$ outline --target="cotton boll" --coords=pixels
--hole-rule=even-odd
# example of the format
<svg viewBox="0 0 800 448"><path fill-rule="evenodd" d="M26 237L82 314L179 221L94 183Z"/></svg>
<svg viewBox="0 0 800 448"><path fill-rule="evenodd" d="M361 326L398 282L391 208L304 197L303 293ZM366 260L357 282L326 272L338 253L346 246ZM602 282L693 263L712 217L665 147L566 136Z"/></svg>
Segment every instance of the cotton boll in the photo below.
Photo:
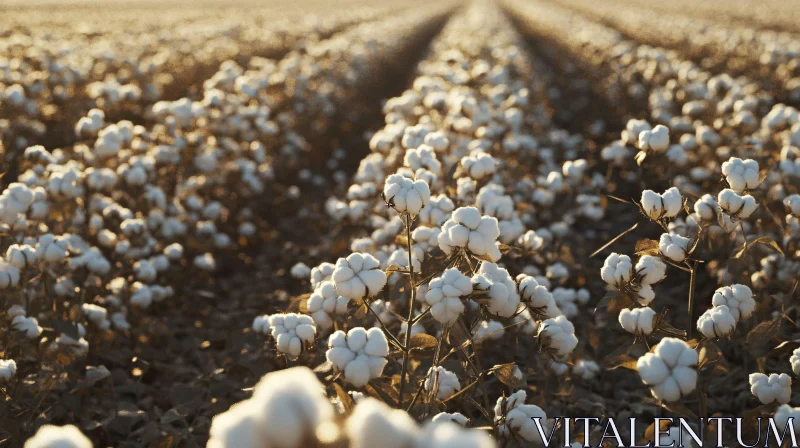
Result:
<svg viewBox="0 0 800 448"><path fill-rule="evenodd" d="M633 269L633 265L629 256L613 253L607 257L601 270L601 277L608 285L616 287L630 281Z"/></svg>
<svg viewBox="0 0 800 448"><path fill-rule="evenodd" d="M464 429L462 425L449 421L440 421L429 422L423 429L422 433L418 438L414 448L492 448L496 446L496 442L491 437L488 432L477 429Z"/></svg>
<svg viewBox="0 0 800 448"><path fill-rule="evenodd" d="M656 316L656 312L652 309L648 307L641 307L643 308L622 309L618 317L619 322L623 329L636 335L650 335L654 330L654 319Z"/></svg>
<svg viewBox="0 0 800 448"><path fill-rule="evenodd" d="M92 442L76 427L72 425L59 426L49 425L44 425L38 430L34 436L26 441L24 445L25 448L92 448Z"/></svg>
<svg viewBox="0 0 800 448"><path fill-rule="evenodd" d="M724 305L728 306L731 314L737 322L741 319L749 317L754 310L756 304L751 289L745 285L735 284L735 285L723 287L716 290L712 298L712 305L716 307Z"/></svg>
<svg viewBox="0 0 800 448"><path fill-rule="evenodd" d="M494 408L495 418L495 424L498 428L499 434L506 439L513 438L517 438L529 442L533 442L542 443L535 421L535 419L539 419L541 425L544 430L545 434L549 434L549 430L552 426L552 422L548 420L544 411L539 406L525 404L526 394L525 390L520 390L507 397L499 397Z"/></svg>
<svg viewBox="0 0 800 448"><path fill-rule="evenodd" d="M723 189L718 196L718 201L720 209L729 215L743 219L747 218L756 210L757 206L755 198L750 195L741 196L732 190L730 189Z"/></svg>
<svg viewBox="0 0 800 448"><path fill-rule="evenodd" d="M751 159L743 160L737 157L733 157L722 164L722 172L731 188L735 192L740 194L747 190L755 189L758 185L759 181L759 167L757 162Z"/></svg>
<svg viewBox="0 0 800 448"><path fill-rule="evenodd" d="M625 161L630 157L630 152L623 142L619 141L615 141L601 150L601 158L605 161L612 163L615 165L620 166L624 165Z"/></svg>
<svg viewBox="0 0 800 448"><path fill-rule="evenodd" d="M325 262L311 269L310 278L312 289L316 289L323 281L330 280L334 271L337 268L331 263Z"/></svg>
<svg viewBox="0 0 800 448"><path fill-rule="evenodd" d="M369 254L354 253L345 258L338 259L332 274L332 278L335 286L340 295L352 299L359 300L366 296L375 296L386 285L387 279L386 274L380 269L380 263L376 258ZM312 270L312 284L313 282L314 273Z"/></svg>
<svg viewBox="0 0 800 448"><path fill-rule="evenodd" d="M495 172L496 161L492 156L483 152L481 152L476 154L463 157L460 162L462 167L466 170L468 174L472 179L479 180L491 175Z"/></svg>
<svg viewBox="0 0 800 448"><path fill-rule="evenodd" d="M661 235L659 242L659 249L661 254L675 262L683 262L686 258L690 240L679 235L672 235L665 233Z"/></svg>
<svg viewBox="0 0 800 448"><path fill-rule="evenodd" d="M276 342L276 347L278 351L286 355L291 359L296 359L304 350L307 347L314 342L316 335L316 329L314 322L310 316L292 313L274 314L269 317L269 324L271 328L271 333Z"/></svg>
<svg viewBox="0 0 800 448"><path fill-rule="evenodd" d="M426 392L431 393L436 389L436 398L439 400L445 400L460 390L461 386L456 374L440 366L436 366L435 368L430 368L425 379L424 387Z"/></svg>
<svg viewBox="0 0 800 448"><path fill-rule="evenodd" d="M704 194L694 205L695 214L696 212L703 220L708 221L712 221L717 217L717 213L719 209L719 205L712 195L708 194Z"/></svg>
<svg viewBox="0 0 800 448"><path fill-rule="evenodd" d="M477 344L484 343L488 343L489 341L501 339L505 333L504 325L496 321L491 320L489 321L481 321L474 331L473 338L473 342Z"/></svg>
<svg viewBox="0 0 800 448"><path fill-rule="evenodd" d="M465 416L459 413L452 413L442 412L435 415L430 421L437 423L445 422L449 422L457 424L460 426L465 427L469 423L469 419Z"/></svg>
<svg viewBox="0 0 800 448"><path fill-rule="evenodd" d="M678 188L672 187L662 194L659 194L651 190L645 190L642 194L641 201L641 205L646 214L653 220L675 217L680 211L682 207L682 198Z"/></svg>
<svg viewBox="0 0 800 448"><path fill-rule="evenodd" d="M420 221L423 225L438 226L448 219L455 207L452 201L441 193L439 196L432 197L428 205L420 211L419 216Z"/></svg>
<svg viewBox="0 0 800 448"><path fill-rule="evenodd" d="M666 271L666 265L660 258L648 255L644 255L639 260L634 268L638 276L641 276L641 283L646 284L653 284L659 282L665 277Z"/></svg>
<svg viewBox="0 0 800 448"><path fill-rule="evenodd" d="M752 373L749 377L749 381L752 394L763 404L770 404L776 402L780 404L786 404L790 401L791 395L791 377L785 373L779 374L771 374L768 376L761 373Z"/></svg>
<svg viewBox="0 0 800 448"><path fill-rule="evenodd" d="M311 274L311 270L308 266L301 262L298 262L291 268L290 273L293 278L298 279L302 279L307 278Z"/></svg>
<svg viewBox="0 0 800 448"><path fill-rule="evenodd" d="M329 281L324 281L320 285L309 298L307 302L308 311L318 327L324 330L330 329L333 325L333 320L334 316L347 314L347 305L350 299L340 296L336 291L333 283Z"/></svg>
<svg viewBox="0 0 800 448"><path fill-rule="evenodd" d="M696 388L697 374L695 367L698 361L698 354L685 341L668 337L661 340L652 353L647 353L637 361L637 369L644 383L650 385L652 394L655 398L669 402L673 402L690 393Z"/></svg>
<svg viewBox="0 0 800 448"><path fill-rule="evenodd" d="M331 404L324 395L324 388L312 371L305 367L295 367L288 369L267 374L256 384L252 397L236 405L229 410L213 418L209 433L210 439L207 446L215 448L270 446L280 448L298 448L315 439L315 428L332 420L334 412Z"/></svg>
<svg viewBox="0 0 800 448"><path fill-rule="evenodd" d="M428 290L425 296L425 300L431 307L431 314L436 320L444 325L453 325L461 314L464 312L464 306L462 298L472 293L473 286L469 278L455 268L451 268L444 271L442 275L431 280L428 286Z"/></svg>
<svg viewBox="0 0 800 448"><path fill-rule="evenodd" d="M788 424L791 417L792 421L792 426L795 431L800 430L800 408L791 408L788 404L784 404L779 406L774 415L774 422L781 432Z"/></svg>
<svg viewBox="0 0 800 448"><path fill-rule="evenodd" d="M415 217L430 201L430 190L427 183L421 180L414 181L400 174L395 174L388 177L386 180L383 192L385 200L396 210L402 214L407 213Z"/></svg>
<svg viewBox="0 0 800 448"><path fill-rule="evenodd" d="M439 247L448 255L452 253L455 248L465 248L480 258L487 258L492 261L496 261L501 258L501 254L496 244L497 238L501 235L497 219L493 217L481 216L480 211L474 207L461 207L453 212L452 216L443 224L441 233L439 237Z"/></svg>
<svg viewBox="0 0 800 448"><path fill-rule="evenodd" d="M67 256L67 241L60 237L57 237L50 233L40 236L36 248L36 254L38 259L42 262L54 264L64 261Z"/></svg>
<svg viewBox="0 0 800 448"><path fill-rule="evenodd" d="M207 253L196 256L193 261L194 266L203 271L212 271L216 269L216 261L212 253Z"/></svg>
<svg viewBox="0 0 800 448"><path fill-rule="evenodd" d="M335 332L329 337L326 355L327 360L331 362L337 370L343 372L346 380L357 387L363 387L372 379L380 377L387 362L386 358L389 352L388 340L382 330L378 328L365 329L357 326L346 333L340 330Z"/></svg>
<svg viewBox="0 0 800 448"><path fill-rule="evenodd" d="M714 339L725 337L729 335L735 330L736 320L729 307L725 305L715 306L707 311L698 318L697 325L698 330L707 338Z"/></svg>
<svg viewBox="0 0 800 448"><path fill-rule="evenodd" d="M539 329L538 336L543 346L550 350L557 356L565 356L572 352L577 345L578 341L573 324L563 315L553 318L547 319L540 325Z"/></svg>
<svg viewBox="0 0 800 448"><path fill-rule="evenodd" d="M562 314L553 296L548 290L546 286L541 284L536 278L525 275L517 278L518 282L519 293L522 301L526 303L529 308L536 314L550 318L556 317Z"/></svg>
<svg viewBox="0 0 800 448"><path fill-rule="evenodd" d="M502 317L510 317L517 311L520 301L520 296L517 290L517 285L506 269L500 267L494 263L490 263L484 261L476 274L472 279L473 286L473 290L487 291L487 311L494 315Z"/></svg>
<svg viewBox="0 0 800 448"><path fill-rule="evenodd" d="M39 338L43 328L38 325L38 320L33 317L27 317L23 314L15 316L11 320L11 327L13 330L18 331L30 339Z"/></svg>
<svg viewBox="0 0 800 448"><path fill-rule="evenodd" d="M405 411L393 409L384 403L373 398L367 398L357 404L352 414L345 423L345 430L352 448L370 448L379 446L389 448L406 448L411 447L418 436L419 429L414 421Z"/></svg>
<svg viewBox="0 0 800 448"><path fill-rule="evenodd" d="M580 359L573 367L573 373L584 380L590 380L594 378L600 371L599 365L595 362L590 360Z"/></svg>
<svg viewBox="0 0 800 448"><path fill-rule="evenodd" d="M643 151L652 151L657 153L661 153L665 151L669 145L669 129L662 125L657 125L651 130L643 130L638 135L639 148Z"/></svg>
<svg viewBox="0 0 800 448"><path fill-rule="evenodd" d="M17 367L16 362L12 359L4 360L0 358L0 381L8 381L15 375Z"/></svg>
<svg viewBox="0 0 800 448"><path fill-rule="evenodd" d="M651 125L647 121L643 120L634 119L630 119L626 125L626 129L622 131L621 140L630 145L635 144L638 140L642 132L647 131L651 131L652 129Z"/></svg>
<svg viewBox="0 0 800 448"><path fill-rule="evenodd" d="M26 267L33 266L37 261L36 251L32 246L25 244L11 244L7 249L5 258L8 263L19 269L23 269Z"/></svg>

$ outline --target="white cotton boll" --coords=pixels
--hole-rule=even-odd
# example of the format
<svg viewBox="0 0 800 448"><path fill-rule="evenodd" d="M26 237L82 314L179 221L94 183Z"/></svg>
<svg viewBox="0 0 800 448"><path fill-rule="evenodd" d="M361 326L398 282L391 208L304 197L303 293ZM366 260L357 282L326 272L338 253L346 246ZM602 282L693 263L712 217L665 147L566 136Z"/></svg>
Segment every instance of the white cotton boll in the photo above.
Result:
<svg viewBox="0 0 800 448"><path fill-rule="evenodd" d="M685 150L683 146L676 144L672 144L674 145L670 145L666 152L667 159L674 164L680 167L686 165L688 162L688 157Z"/></svg>
<svg viewBox="0 0 800 448"><path fill-rule="evenodd" d="M257 333L264 334L271 333L271 327L269 323L269 315L261 315L254 318L252 326L253 331Z"/></svg>
<svg viewBox="0 0 800 448"><path fill-rule="evenodd" d="M36 251L32 246L25 244L12 244L7 249L5 258L8 263L20 269L35 265L37 261Z"/></svg>
<svg viewBox="0 0 800 448"><path fill-rule="evenodd" d="M388 177L386 180L383 192L385 200L389 203L393 204L393 208L402 214L416 215L430 202L430 190L428 184L422 180L418 180L414 181L400 174L395 174Z"/></svg>
<svg viewBox="0 0 800 448"><path fill-rule="evenodd" d="M729 336L735 330L736 320L732 314L730 308L726 305L719 305L708 310L698 318L697 324L697 328L707 339L715 339Z"/></svg>
<svg viewBox="0 0 800 448"><path fill-rule="evenodd" d="M280 448L299 448L316 439L315 432L318 427L331 421L334 415L333 407L324 394L324 388L312 371L305 367L295 367L271 373L264 376L255 387L252 397L236 405L227 411L213 418L209 434L208 448L228 448L233 447L256 448L266 446Z"/></svg>
<svg viewBox="0 0 800 448"><path fill-rule="evenodd" d="M132 305L138 306L142 308L146 308L150 306L153 300L152 293L150 287L139 282L136 282L131 285L131 292L130 301Z"/></svg>
<svg viewBox="0 0 800 448"><path fill-rule="evenodd" d="M626 129L622 131L621 140L630 145L634 144L638 141L639 137L642 132L652 130L652 126L645 120L631 119L626 123Z"/></svg>
<svg viewBox="0 0 800 448"><path fill-rule="evenodd" d="M305 264L301 262L298 262L291 268L290 273L291 276L296 279L301 279L308 278L312 270Z"/></svg>
<svg viewBox="0 0 800 448"><path fill-rule="evenodd" d="M757 209L757 203L754 197L750 195L741 196L731 189L723 189L718 195L718 202L720 209L729 215L745 219L749 217Z"/></svg>
<svg viewBox="0 0 800 448"><path fill-rule="evenodd" d="M578 341L573 324L563 315L557 317L548 319L542 322L539 328L538 336L542 342L542 344L550 350L557 356L563 356L567 355L573 351L577 345Z"/></svg>
<svg viewBox="0 0 800 448"><path fill-rule="evenodd" d="M212 271L216 269L216 261L212 253L207 253L196 256L193 261L194 266L203 271Z"/></svg>
<svg viewBox="0 0 800 448"><path fill-rule="evenodd" d="M336 268L334 264L325 262L311 269L310 278L312 289L316 289L323 281L330 280L332 277L333 273Z"/></svg>
<svg viewBox="0 0 800 448"><path fill-rule="evenodd" d="M367 398L357 404L352 414L345 423L345 430L352 448L370 448L374 447L397 448L405 448L412 447L420 431L415 422L405 411L393 409L384 403L373 398Z"/></svg>
<svg viewBox="0 0 800 448"><path fill-rule="evenodd" d="M493 448L497 446L496 442L492 438L487 431L476 429L467 429L455 422L441 420L428 423L423 429L423 434L418 438L414 448Z"/></svg>
<svg viewBox="0 0 800 448"><path fill-rule="evenodd" d="M426 392L432 393L435 387L436 389L436 398L441 401L450 397L461 389L460 383L456 374L440 366L436 366L435 368L431 367L428 371L425 381L424 386Z"/></svg>
<svg viewBox="0 0 800 448"><path fill-rule="evenodd" d="M269 317L269 324L271 328L271 333L276 342L276 347L278 351L286 355L291 359L297 359L307 346L313 343L316 336L316 328L313 320L310 316L292 313L274 314Z"/></svg>
<svg viewBox="0 0 800 448"><path fill-rule="evenodd" d="M690 241L689 238L686 238L679 235L672 235L665 233L661 235L659 242L659 249L662 255L678 263L682 262L686 259Z"/></svg>
<svg viewBox="0 0 800 448"><path fill-rule="evenodd" d="M611 253L606 259L602 268L601 269L601 277L608 285L616 287L630 281L633 270L633 265L629 256L615 253Z"/></svg>
<svg viewBox="0 0 800 448"><path fill-rule="evenodd" d="M474 331L473 338L473 342L478 344L501 339L505 333L504 325L496 321L491 320L489 321L481 321Z"/></svg>
<svg viewBox="0 0 800 448"><path fill-rule="evenodd" d="M675 217L680 211L682 207L682 198L679 191L676 187L672 187L662 194L659 194L651 190L645 190L642 194L641 201L641 205L646 214L652 219L657 220L663 218L668 218Z"/></svg>
<svg viewBox="0 0 800 448"><path fill-rule="evenodd" d="M624 165L625 161L630 157L630 152L623 142L619 141L615 141L601 150L601 158L605 161L618 166Z"/></svg>
<svg viewBox="0 0 800 448"><path fill-rule="evenodd" d="M525 390L520 390L507 397L499 397L494 408L495 418L495 424L498 428L499 434L505 438L518 438L528 442L533 442L542 443L536 424L535 419L539 419L541 426L544 430L545 434L549 434L549 430L553 423L547 419L546 413L539 406L525 404L526 394Z"/></svg>
<svg viewBox="0 0 800 448"><path fill-rule="evenodd" d="M370 254L354 253L345 258L338 259L331 277L337 290L343 297L359 300L366 296L375 296L386 285L387 279L386 275L380 268L380 262ZM312 273L312 284L313 282L313 271Z"/></svg>
<svg viewBox="0 0 800 448"><path fill-rule="evenodd" d="M431 420L431 422L439 423L444 422L449 422L457 424L460 426L465 427L469 423L469 419L461 413L456 412L454 413L440 412L434 416Z"/></svg>
<svg viewBox="0 0 800 448"><path fill-rule="evenodd" d="M423 144L418 147L419 148L407 150L404 156L404 165L415 171L422 169L426 169L435 174L440 174L441 170L441 163L437 160L436 155L432 147Z"/></svg>
<svg viewBox="0 0 800 448"><path fill-rule="evenodd" d="M153 282L157 277L157 272L155 268L152 263L148 260L140 260L135 263L133 267L135 272L136 279L141 281L148 282Z"/></svg>
<svg viewBox="0 0 800 448"><path fill-rule="evenodd" d="M518 243L526 250L533 251L537 251L543 248L547 241L535 231L529 230L519 237Z"/></svg>
<svg viewBox="0 0 800 448"><path fill-rule="evenodd" d="M785 373L779 374L771 374L768 376L761 373L753 373L749 375L749 381L752 394L763 404L770 404L776 402L780 404L786 404L790 401L791 395L791 377Z"/></svg>
<svg viewBox="0 0 800 448"><path fill-rule="evenodd" d="M636 292L637 296L636 297L637 302L642 305L645 306L654 300L655 296L655 292L650 284L641 284Z"/></svg>
<svg viewBox="0 0 800 448"><path fill-rule="evenodd" d="M18 315L12 318L11 323L11 328L25 335L25 337L32 339L39 337L43 329L38 324L38 320L33 317L26 317L23 313L22 315Z"/></svg>
<svg viewBox="0 0 800 448"><path fill-rule="evenodd" d="M669 129L665 126L661 125L657 125L651 130L645 130L639 133L638 137L639 147L642 151L652 151L658 153L664 152L669 147Z"/></svg>
<svg viewBox="0 0 800 448"><path fill-rule="evenodd" d="M61 262L65 260L67 256L67 242L62 238L48 233L40 237L36 246L36 250L37 258L42 262L53 264Z"/></svg>
<svg viewBox="0 0 800 448"><path fill-rule="evenodd" d="M708 194L704 194L694 205L694 210L703 220L707 221L711 221L716 219L718 210L719 210L719 205L712 195Z"/></svg>
<svg viewBox="0 0 800 448"><path fill-rule="evenodd" d="M795 432L796 431L800 430L800 408L792 408L787 403L779 406L774 415L774 422L781 432L787 425L792 418L792 426Z"/></svg>
<svg viewBox="0 0 800 448"><path fill-rule="evenodd" d="M796 217L800 218L800 195L796 194L791 195L786 197L783 201L783 203L790 214Z"/></svg>
<svg viewBox="0 0 800 448"><path fill-rule="evenodd" d="M104 308L97 305L91 304L83 304L81 308L83 313L87 320L91 322L98 327L104 330L110 328L110 323L107 319L107 310Z"/></svg>
<svg viewBox="0 0 800 448"><path fill-rule="evenodd" d="M473 290L487 291L487 311L492 314L501 317L511 317L518 309L520 302L520 296L518 292L516 284L506 269L500 267L496 264L483 261L476 275L472 277Z"/></svg>
<svg viewBox="0 0 800 448"><path fill-rule="evenodd" d="M172 243L164 249L163 254L171 261L178 261L182 259L183 255L183 246L178 243Z"/></svg>
<svg viewBox="0 0 800 448"><path fill-rule="evenodd" d="M455 207L452 201L445 195L441 194L437 196L432 197L428 205L419 212L419 219L423 225L438 226L448 219Z"/></svg>
<svg viewBox="0 0 800 448"><path fill-rule="evenodd" d="M0 380L5 381L9 381L16 373L17 368L16 363L13 359L6 360L0 359Z"/></svg>
<svg viewBox="0 0 800 448"><path fill-rule="evenodd" d="M34 436L25 442L24 448L92 448L92 442L76 427L72 425L59 426L49 425L44 425L38 430Z"/></svg>
<svg viewBox="0 0 800 448"><path fill-rule="evenodd" d="M19 269L15 266L6 262L4 259L0 258L0 289L4 289L12 287L17 286L20 280L20 273Z"/></svg>
<svg viewBox="0 0 800 448"><path fill-rule="evenodd" d="M558 262L548 266L546 270L546 274L548 278L558 280L565 278L569 275L569 271L567 267L562 263Z"/></svg>
<svg viewBox="0 0 800 448"><path fill-rule="evenodd" d="M547 286L541 284L535 277L529 276L525 276L522 278L518 277L519 285L518 285L521 301L525 302L530 309L536 314L552 318L556 317L562 314L552 294L548 291Z"/></svg>
<svg viewBox="0 0 800 448"><path fill-rule="evenodd" d="M582 359L577 361L573 367L573 373L578 376L585 380L590 380L594 378L600 371L600 367L596 362L589 360Z"/></svg>
<svg viewBox="0 0 800 448"><path fill-rule="evenodd" d="M431 306L431 315L439 322L446 326L453 325L465 309L462 298L469 295L473 292L473 288L470 278L463 274L457 268L451 268L444 271L442 275L431 280L428 286L428 290L424 297L425 301Z"/></svg>
<svg viewBox="0 0 800 448"><path fill-rule="evenodd" d="M481 152L476 154L463 157L460 162L461 166L466 170L470 178L477 180L483 179L483 178L494 174L496 165L495 159L491 155Z"/></svg>
<svg viewBox="0 0 800 448"><path fill-rule="evenodd" d="M577 181L582 179L585 171L588 169L588 164L586 160L582 159L578 159L574 160L569 160L565 162L562 166L562 173L564 177L573 181Z"/></svg>
<svg viewBox="0 0 800 448"><path fill-rule="evenodd" d="M552 295L559 310L560 309L565 317L570 318L576 316L579 310L576 303L577 297L577 292L573 289L559 287L552 290Z"/></svg>
<svg viewBox="0 0 800 448"><path fill-rule="evenodd" d="M732 315L737 322L741 319L749 317L755 309L756 303L751 289L745 285L735 284L735 285L723 287L716 290L712 298L712 305L716 307L724 305L728 306Z"/></svg>
<svg viewBox="0 0 800 448"><path fill-rule="evenodd" d="M324 330L330 329L333 325L333 317L336 315L344 315L347 311L347 305L350 299L340 296L336 291L333 283L329 281L324 281L320 285L309 298L307 302L307 308L316 325Z"/></svg>
<svg viewBox="0 0 800 448"><path fill-rule="evenodd" d="M337 371L343 372L346 380L357 387L363 387L372 379L378 378L382 375L383 369L388 362L386 358L389 352L388 342L384 333L380 328L373 328L366 330L362 327L351 328L346 334L340 330L333 333L329 338L326 359L332 363Z"/></svg>
<svg viewBox="0 0 800 448"><path fill-rule="evenodd" d="M424 226L418 226L412 233L412 238L414 242L413 250L416 257L419 248L423 253L418 258L423 259L424 253L431 252L434 248L438 248L438 237L442 230L436 227L432 228Z"/></svg>
<svg viewBox="0 0 800 448"><path fill-rule="evenodd" d="M800 376L800 348L796 348L793 352L790 358L790 363L792 370L795 374L796 375Z"/></svg>
<svg viewBox="0 0 800 448"><path fill-rule="evenodd" d="M653 351L642 356L637 362L637 369L644 383L650 386L652 394L655 398L669 402L674 402L695 390L697 379L697 373L694 367L698 364L698 354L685 341L668 337L661 340Z"/></svg>
<svg viewBox="0 0 800 448"><path fill-rule="evenodd" d="M386 266L396 266L404 270L409 270L408 261L409 256L407 249L395 249L386 261ZM411 263L415 272L421 272L421 263L420 258L425 255L419 250L412 249Z"/></svg>
<svg viewBox="0 0 800 448"><path fill-rule="evenodd" d="M619 322L623 329L636 335L650 335L654 330L654 320L656 313L654 310L648 307L642 307L644 308L622 309L618 317Z"/></svg>
<svg viewBox="0 0 800 448"><path fill-rule="evenodd" d="M449 255L456 248L465 248L480 258L487 258L492 261L496 261L501 258L501 254L496 244L497 239L500 235L499 225L496 218L487 216L481 216L480 211L474 207L461 207L453 212L452 216L443 224L441 233L439 237L439 245L443 252Z"/></svg>
<svg viewBox="0 0 800 448"><path fill-rule="evenodd" d="M648 284L653 284L659 282L665 277L667 266L660 258L648 255L644 255L638 261L634 268L638 276L641 276L641 283Z"/></svg>
<svg viewBox="0 0 800 448"><path fill-rule="evenodd" d="M757 162L751 159L743 160L737 157L733 157L722 164L722 173L725 177L732 190L740 194L747 190L755 189L759 183L759 167Z"/></svg>

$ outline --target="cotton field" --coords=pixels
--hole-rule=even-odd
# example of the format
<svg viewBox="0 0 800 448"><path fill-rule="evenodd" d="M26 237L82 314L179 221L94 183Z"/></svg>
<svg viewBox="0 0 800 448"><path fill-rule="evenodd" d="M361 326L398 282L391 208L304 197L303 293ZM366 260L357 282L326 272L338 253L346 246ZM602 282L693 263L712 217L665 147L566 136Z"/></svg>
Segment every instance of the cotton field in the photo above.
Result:
<svg viewBox="0 0 800 448"><path fill-rule="evenodd" d="M0 6L0 363L0 447L126 447L295 448L315 446L413 448L567 446L792 446L780 433L800 431L800 395L791 388L800 371L800 8L791 2L745 0L659 3L615 0L376 0L93 1L11 0Z"/></svg>

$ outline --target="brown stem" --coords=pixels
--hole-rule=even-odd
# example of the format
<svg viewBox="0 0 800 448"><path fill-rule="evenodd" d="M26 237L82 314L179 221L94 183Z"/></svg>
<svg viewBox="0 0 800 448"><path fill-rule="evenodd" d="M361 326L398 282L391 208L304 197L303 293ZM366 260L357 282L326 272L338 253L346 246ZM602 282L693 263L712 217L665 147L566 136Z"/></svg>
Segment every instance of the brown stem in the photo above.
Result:
<svg viewBox="0 0 800 448"><path fill-rule="evenodd" d="M412 223L410 214L405 214L405 226L407 243L408 259L408 267L410 282L411 293L409 303L408 317L406 321L407 325L405 336L402 368L400 380L398 406L401 410L403 408L404 392L406 380L406 374L408 369L409 353L408 347L410 346L411 332L413 318L414 306L416 299L416 293L412 249L411 226Z"/></svg>

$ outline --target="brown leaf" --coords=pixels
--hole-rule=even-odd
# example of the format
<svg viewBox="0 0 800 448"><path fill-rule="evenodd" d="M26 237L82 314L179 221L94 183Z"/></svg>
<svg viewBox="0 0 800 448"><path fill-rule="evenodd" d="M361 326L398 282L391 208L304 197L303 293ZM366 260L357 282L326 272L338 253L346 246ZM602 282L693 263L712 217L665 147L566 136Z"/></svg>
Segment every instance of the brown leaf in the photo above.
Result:
<svg viewBox="0 0 800 448"><path fill-rule="evenodd" d="M434 350L438 344L438 340L433 336L424 333L420 333L411 336L410 345L409 349L428 350Z"/></svg>
<svg viewBox="0 0 800 448"><path fill-rule="evenodd" d="M715 373L724 373L728 371L726 359L719 348L714 341L705 339L699 343L697 349L699 356L698 370L711 370Z"/></svg>
<svg viewBox="0 0 800 448"><path fill-rule="evenodd" d="M689 409L683 404L679 402L664 402L662 405L665 409L676 414L681 417L689 419L696 420L697 416Z"/></svg>
<svg viewBox="0 0 800 448"><path fill-rule="evenodd" d="M612 361L612 366L607 370L614 370L620 368L629 369L627 370L637 371L637 360L633 359L633 358L626 354L622 354Z"/></svg>
<svg viewBox="0 0 800 448"><path fill-rule="evenodd" d="M749 332L746 338L746 345L751 354L756 357L761 357L766 355L767 351L767 345L770 344L771 340L776 337L780 329L781 317L768 321L763 322L758 325Z"/></svg>
<svg viewBox="0 0 800 448"><path fill-rule="evenodd" d="M349 413L354 407L354 402L351 396L337 383L332 383L337 396L342 404L343 407L346 413Z"/></svg>
<svg viewBox="0 0 800 448"><path fill-rule="evenodd" d="M636 242L635 247L635 253L638 255L655 255L659 253L659 247L658 249L659 242L655 240L649 239L641 239Z"/></svg>
<svg viewBox="0 0 800 448"><path fill-rule="evenodd" d="M492 368L493 372L500 382L511 388L515 388L519 387L523 379L524 379L521 370L513 363L499 365Z"/></svg>

